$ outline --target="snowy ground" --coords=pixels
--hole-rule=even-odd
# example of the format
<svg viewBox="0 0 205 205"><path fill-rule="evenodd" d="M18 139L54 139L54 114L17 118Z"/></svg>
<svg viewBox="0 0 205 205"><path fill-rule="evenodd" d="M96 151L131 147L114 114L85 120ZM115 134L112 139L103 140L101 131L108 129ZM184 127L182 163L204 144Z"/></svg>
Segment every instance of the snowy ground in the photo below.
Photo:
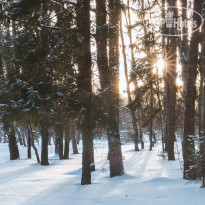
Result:
<svg viewBox="0 0 205 205"><path fill-rule="evenodd" d="M170 162L158 156L160 149L156 146L152 152L148 150L148 146L142 151L136 153L133 149L133 144L127 144L122 146L123 151L124 165L126 172L124 176L109 179L109 165L107 159L107 142L103 141L95 141L95 148L96 170L92 175L92 185L84 186L80 186L81 168L81 154L75 155L70 155L71 159L62 161L58 160L58 157L53 154L49 155L50 166L41 166L36 163L35 158L33 153L33 159L26 159L26 148L20 147L21 160L9 161L8 144L0 144L0 205L65 205L92 205L96 204L113 205L195 205L200 205L204 203L205 197L205 189L200 189L200 184L187 184L187 181L182 179L182 173L178 161ZM54 146L49 146L49 153L54 153ZM79 149L81 153L81 144Z"/></svg>

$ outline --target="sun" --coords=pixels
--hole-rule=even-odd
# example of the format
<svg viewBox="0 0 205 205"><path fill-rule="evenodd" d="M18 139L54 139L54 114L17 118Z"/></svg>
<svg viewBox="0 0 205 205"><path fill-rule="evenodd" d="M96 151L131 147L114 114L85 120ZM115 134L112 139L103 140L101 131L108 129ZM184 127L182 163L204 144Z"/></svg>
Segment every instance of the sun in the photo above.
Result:
<svg viewBox="0 0 205 205"><path fill-rule="evenodd" d="M158 75L163 76L164 69L165 67L165 63L163 59L159 59L156 64L156 68L158 71Z"/></svg>

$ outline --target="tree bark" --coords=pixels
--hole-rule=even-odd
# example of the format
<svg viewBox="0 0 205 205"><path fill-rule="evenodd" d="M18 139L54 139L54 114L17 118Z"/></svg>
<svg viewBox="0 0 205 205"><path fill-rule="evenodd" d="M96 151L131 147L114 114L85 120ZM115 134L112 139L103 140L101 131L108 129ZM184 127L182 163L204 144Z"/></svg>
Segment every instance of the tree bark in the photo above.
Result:
<svg viewBox="0 0 205 205"><path fill-rule="evenodd" d="M167 71L168 91L168 106L167 110L168 116L167 115L168 125L167 130L168 134L167 139L167 144L168 160L175 160L174 152L175 132L175 120L176 120L175 116L176 96L176 90L177 92L176 83L176 75L177 77L176 71L177 61L177 56L176 51L177 53L175 37L171 37L170 44L171 46L169 51L170 55L170 62L168 62L167 67Z"/></svg>
<svg viewBox="0 0 205 205"><path fill-rule="evenodd" d="M33 147L36 157L37 163L40 163L40 160L37 148L36 147L34 141L34 136L31 124L30 123L29 121L28 124L28 132L30 133L31 141L31 146Z"/></svg>
<svg viewBox="0 0 205 205"><path fill-rule="evenodd" d="M94 153L94 145L92 140L92 149L91 162L90 167L91 171L95 171L95 166Z"/></svg>
<svg viewBox="0 0 205 205"><path fill-rule="evenodd" d="M160 89L159 80L158 69L157 71L157 83L156 81L157 93L158 103L160 111L160 123L161 133L162 137L161 135L162 143L162 149L163 153L165 151L164 144L164 137L163 122L163 118L162 109L162 105L160 97Z"/></svg>
<svg viewBox="0 0 205 205"><path fill-rule="evenodd" d="M143 136L142 132L140 130L140 135L139 135L141 143L141 149L144 149L144 145Z"/></svg>
<svg viewBox="0 0 205 205"><path fill-rule="evenodd" d="M41 121L40 124L41 132L42 142L41 157L41 165L49 165L48 158L48 128L47 124L43 121Z"/></svg>
<svg viewBox="0 0 205 205"><path fill-rule="evenodd" d="M15 130L14 125L11 125L8 132L9 147L10 155L10 160L15 160L21 157L19 157L19 152L16 138L15 134Z"/></svg>
<svg viewBox="0 0 205 205"><path fill-rule="evenodd" d="M81 185L91 184L91 161L93 152L92 151L94 122L92 116L93 111L92 110L92 81L91 72L92 74L91 65L91 54L90 31L90 0L77 0L77 22L79 34L79 39L80 43L79 50L78 66L79 72L79 78L78 82L79 90L79 96L81 103L83 107L81 127L82 127L82 139L83 143L82 164L82 170Z"/></svg>
<svg viewBox="0 0 205 205"><path fill-rule="evenodd" d="M166 70L167 66L167 53L168 47L166 41L167 43L167 36L163 35L162 38L162 51L163 59L165 63L165 66L163 74L164 78L164 112L163 118L164 120L164 138L162 142L164 147L164 150L167 151L167 147L168 131L168 91L167 74ZM165 12L166 14L165 8L166 4L166 0L162 0L162 19L165 19L166 15ZM167 30L165 23L162 28L162 33L164 34L168 34L168 28ZM165 143L165 147L164 145Z"/></svg>
<svg viewBox="0 0 205 205"><path fill-rule="evenodd" d="M196 80L197 76L198 60L199 38L200 40L200 32L199 30L193 33L192 34L192 38L191 36L189 55L189 61L187 79L187 88L185 100L185 108L184 125L183 146L184 171L184 178L187 179L194 177L190 175L189 171L193 163L190 159L193 154L195 150L194 140L195 130L194 120L195 116L195 112L196 90ZM202 0L195 0L194 3L194 11L201 13L202 5ZM197 21L197 25L200 25L201 20L198 14L194 13L193 16L193 21Z"/></svg>
<svg viewBox="0 0 205 205"><path fill-rule="evenodd" d="M201 103L200 110L200 118L199 135L200 148L201 162L201 169L202 183L202 187L205 187L205 44L203 43L202 43L201 62L201 67L200 72L201 70L201 81L202 87L200 90ZM205 42L205 23L202 28L202 42ZM205 0L203 0L203 10L202 14L204 19L205 19Z"/></svg>
<svg viewBox="0 0 205 205"><path fill-rule="evenodd" d="M55 134L55 154L58 154L59 156L59 138L57 134Z"/></svg>
<svg viewBox="0 0 205 205"><path fill-rule="evenodd" d="M168 160L175 160L174 150L175 134L175 120L176 120L175 116L176 96L177 89L176 84L176 79L177 75L176 71L177 65L177 43L175 35L175 29L174 28L170 29L169 29L168 33L172 35L172 36L167 37L167 51L166 62L167 60L166 69L166 120L166 128L165 132L166 136L166 149L168 153ZM178 13L177 6L177 0L174 0L170 6L174 14L174 18L177 18Z"/></svg>
<svg viewBox="0 0 205 205"><path fill-rule="evenodd" d="M69 151L70 137L70 130L68 127L65 133L65 137L64 152L64 159L69 159Z"/></svg>
<svg viewBox="0 0 205 205"><path fill-rule="evenodd" d="M152 151L153 143L153 118L152 115L150 120L149 127L149 134L150 146L149 150ZM151 75L150 84L150 107L152 113L153 107L153 80Z"/></svg>
<svg viewBox="0 0 205 205"><path fill-rule="evenodd" d="M189 43L188 35L182 35L181 42L182 50L180 54L180 58L182 69L182 75L183 87L183 91L184 105L186 108L186 100L187 84L187 74L188 68L187 70L188 65L188 61ZM183 9L182 12L182 19L183 21L187 19L188 19L188 10ZM187 0L181 0L181 6L188 9ZM188 26L186 29L184 26L183 30L183 34L188 33Z"/></svg>
<svg viewBox="0 0 205 205"><path fill-rule="evenodd" d="M19 130L18 129L17 127L16 130L16 131L18 135L18 140L21 146L22 144L23 146L23 141L22 136Z"/></svg>
<svg viewBox="0 0 205 205"><path fill-rule="evenodd" d="M28 146L26 145L25 132L26 132L24 128L21 129L21 130L23 142L24 147Z"/></svg>
<svg viewBox="0 0 205 205"><path fill-rule="evenodd" d="M79 154L77 144L75 133L75 131L72 131L72 144L73 154Z"/></svg>
<svg viewBox="0 0 205 205"><path fill-rule="evenodd" d="M110 177L119 176L124 174L124 170L122 158L121 143L119 129L119 34L120 0L114 0L116 1L109 0L109 67L110 81L107 87L109 90L107 97L108 108L109 120L107 128L108 138L109 150L110 172Z"/></svg>
<svg viewBox="0 0 205 205"><path fill-rule="evenodd" d="M27 155L28 159L31 159L31 137L30 132L28 128L28 125L27 127Z"/></svg>
<svg viewBox="0 0 205 205"><path fill-rule="evenodd" d="M63 158L63 132L61 127L57 127L59 128L55 128L55 131L58 144L58 149L59 159L62 160Z"/></svg>

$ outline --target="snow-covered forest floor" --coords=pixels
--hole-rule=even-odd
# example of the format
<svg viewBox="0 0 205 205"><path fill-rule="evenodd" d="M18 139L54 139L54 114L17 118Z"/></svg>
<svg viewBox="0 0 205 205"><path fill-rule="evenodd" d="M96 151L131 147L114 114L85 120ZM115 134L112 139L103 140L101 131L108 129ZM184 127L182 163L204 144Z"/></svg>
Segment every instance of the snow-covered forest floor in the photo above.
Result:
<svg viewBox="0 0 205 205"><path fill-rule="evenodd" d="M122 146L124 163L126 174L120 177L109 178L109 164L107 158L107 142L99 140L95 142L95 153L96 171L92 173L92 185L84 186L80 186L81 170L81 154L76 155L70 154L70 159L60 161L54 154L54 146L49 146L49 160L50 166L42 166L36 163L35 154L33 153L31 160L26 158L27 148L20 146L20 159L15 161L9 161L9 155L8 144L0 144L0 204L3 205L55 205L63 204L78 205L95 205L99 204L112 205L187 205L200 205L204 203L205 195L205 190L200 188L200 184L190 183L182 179L182 172L179 165L179 161L169 162L165 159L159 156L160 150L160 145L156 145L152 152L148 150L148 144L146 144L145 149L138 152L134 152L134 145L130 143ZM82 152L80 143L79 148L80 153ZM37 148L40 152L40 147Z"/></svg>

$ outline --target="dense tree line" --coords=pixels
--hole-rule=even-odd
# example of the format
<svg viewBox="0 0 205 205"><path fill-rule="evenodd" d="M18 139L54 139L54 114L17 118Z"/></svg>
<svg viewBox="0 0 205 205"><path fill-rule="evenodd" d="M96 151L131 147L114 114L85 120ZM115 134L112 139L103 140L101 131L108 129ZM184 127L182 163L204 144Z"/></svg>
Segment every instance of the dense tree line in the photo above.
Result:
<svg viewBox="0 0 205 205"><path fill-rule="evenodd" d="M202 20L205 16L205 1L201 0L167 0L106 0L77 0L73 1L51 0L47 1L43 0L30 1L26 0L9 1L0 1L0 119L5 138L3 142L8 142L11 161L19 158L18 142L28 148L28 158L31 158L31 147L35 152L37 161L43 165L49 165L48 152L48 146L52 138L55 144L55 151L60 160L69 159L69 145L71 141L74 153L78 154L77 145L81 137L83 146L82 159L82 185L91 183L91 172L95 170L93 140L100 129L108 138L108 159L110 163L110 177L124 175L120 133L123 109L130 115L129 120L135 151L139 151L140 147L144 150L143 132L149 132L150 151L156 141L156 132L160 133L162 145L162 151L168 153L168 160L175 160L175 142L181 138L184 163L184 178L194 180L203 178L203 187L205 182L204 130L205 125L204 102L205 95L204 74L205 61L204 52L204 25ZM194 33L185 27L180 29L174 28L167 28L165 23L160 27L153 25L153 19L166 18L168 10L172 12L174 18L191 19L198 24L198 29ZM123 108L119 84L120 72L123 68L126 84L127 100ZM41 138L41 158L35 145ZM98 75L99 82L95 87L96 81L94 75ZM183 85L177 84L179 80Z"/></svg>

